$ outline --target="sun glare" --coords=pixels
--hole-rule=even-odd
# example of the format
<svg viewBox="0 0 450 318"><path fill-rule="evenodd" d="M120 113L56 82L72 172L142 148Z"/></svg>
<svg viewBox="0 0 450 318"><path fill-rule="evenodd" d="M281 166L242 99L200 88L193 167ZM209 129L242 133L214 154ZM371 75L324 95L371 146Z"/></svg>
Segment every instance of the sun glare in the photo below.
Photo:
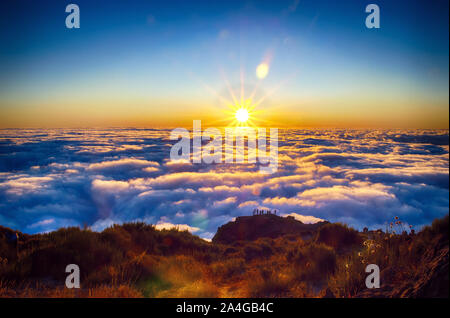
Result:
<svg viewBox="0 0 450 318"><path fill-rule="evenodd" d="M249 114L247 109L243 108L240 108L236 111L235 116L237 121L241 123L246 123L249 118Z"/></svg>

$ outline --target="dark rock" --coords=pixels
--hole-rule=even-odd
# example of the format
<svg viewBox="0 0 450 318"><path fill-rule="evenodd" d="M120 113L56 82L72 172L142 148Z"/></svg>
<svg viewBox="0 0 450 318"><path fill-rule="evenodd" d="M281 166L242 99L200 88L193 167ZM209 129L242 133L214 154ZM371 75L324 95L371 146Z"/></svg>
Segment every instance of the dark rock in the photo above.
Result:
<svg viewBox="0 0 450 318"><path fill-rule="evenodd" d="M211 239L215 243L220 243L229 244L238 241L251 241L263 237L274 238L285 235L299 235L306 239L311 238L316 231L322 226L329 222L321 222L313 224L305 224L291 217L282 217L272 214L264 214L266 215L245 216L239 217L234 221L226 224L218 228L216 235Z"/></svg>

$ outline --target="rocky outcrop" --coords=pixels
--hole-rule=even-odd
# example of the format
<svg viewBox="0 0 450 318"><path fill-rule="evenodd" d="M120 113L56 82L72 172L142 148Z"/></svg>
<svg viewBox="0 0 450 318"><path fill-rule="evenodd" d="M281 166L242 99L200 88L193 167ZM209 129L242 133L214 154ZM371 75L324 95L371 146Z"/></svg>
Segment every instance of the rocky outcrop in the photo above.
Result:
<svg viewBox="0 0 450 318"><path fill-rule="evenodd" d="M319 228L328 222L321 222L313 224L305 224L292 217L282 217L272 214L265 214L263 215L247 216L237 217L235 221L226 224L218 228L218 231L212 240L216 243L221 243L228 244L237 241L250 241L255 240L261 237L275 238L284 235L298 235L304 238L311 238Z"/></svg>

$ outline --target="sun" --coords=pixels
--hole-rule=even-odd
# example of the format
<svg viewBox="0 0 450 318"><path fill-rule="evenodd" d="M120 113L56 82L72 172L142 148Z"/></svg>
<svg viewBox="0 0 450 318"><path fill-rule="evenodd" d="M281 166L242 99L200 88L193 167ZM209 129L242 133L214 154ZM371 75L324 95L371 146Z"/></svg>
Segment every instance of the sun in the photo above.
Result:
<svg viewBox="0 0 450 318"><path fill-rule="evenodd" d="M240 108L236 111L235 116L237 121L241 123L246 123L249 118L249 113L247 109L243 108Z"/></svg>

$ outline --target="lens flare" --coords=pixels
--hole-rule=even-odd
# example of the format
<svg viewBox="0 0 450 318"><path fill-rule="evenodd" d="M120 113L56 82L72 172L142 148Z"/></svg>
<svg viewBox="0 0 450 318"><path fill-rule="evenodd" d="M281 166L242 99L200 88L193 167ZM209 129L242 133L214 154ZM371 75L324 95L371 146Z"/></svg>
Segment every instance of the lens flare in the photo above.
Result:
<svg viewBox="0 0 450 318"><path fill-rule="evenodd" d="M259 79L263 79L267 76L269 71L269 67L268 64L263 62L264 63L259 64L256 69L256 74Z"/></svg>

